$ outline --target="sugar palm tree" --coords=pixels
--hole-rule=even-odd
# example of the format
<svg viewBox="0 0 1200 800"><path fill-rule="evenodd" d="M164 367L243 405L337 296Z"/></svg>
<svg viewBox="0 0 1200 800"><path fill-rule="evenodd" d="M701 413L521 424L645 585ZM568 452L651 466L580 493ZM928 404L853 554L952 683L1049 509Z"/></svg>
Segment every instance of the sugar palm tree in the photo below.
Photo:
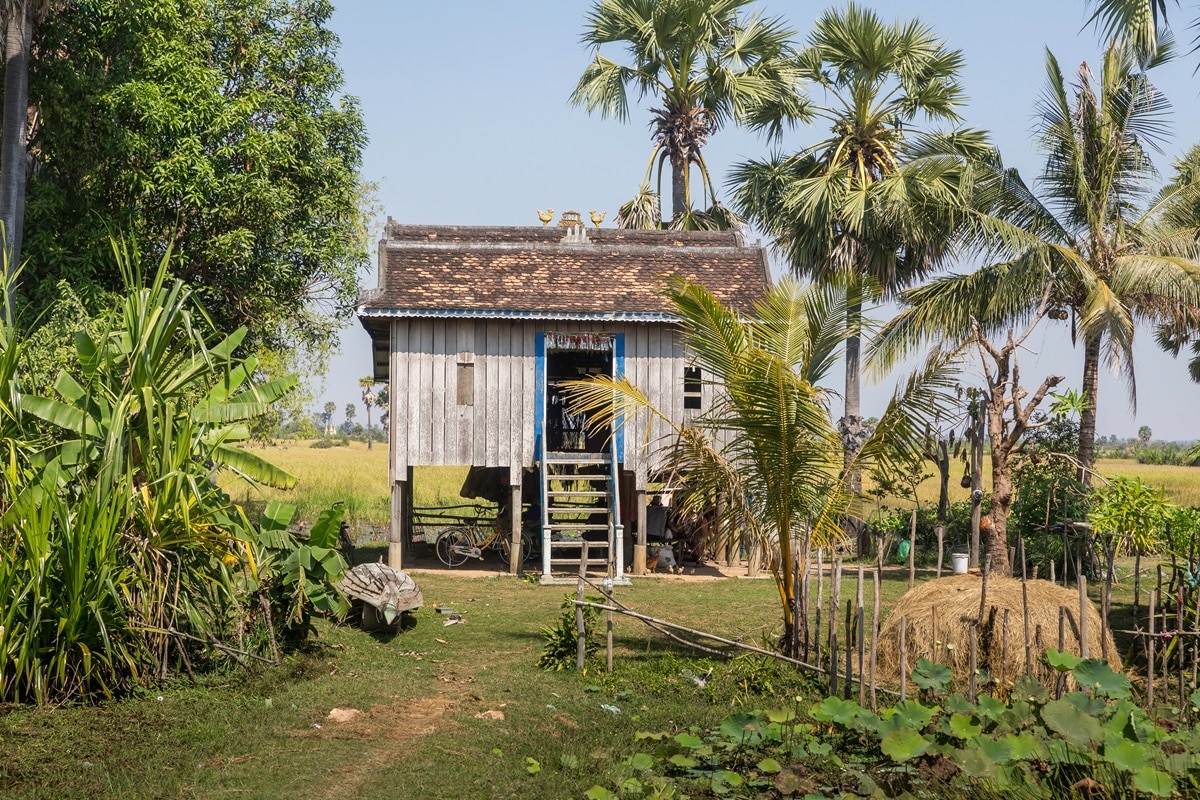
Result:
<svg viewBox="0 0 1200 800"><path fill-rule="evenodd" d="M796 630L794 569L807 551L803 542L826 546L842 538L840 522L845 514L861 515L867 508L861 497L845 490L839 436L829 414L829 394L818 385L834 364L844 337L845 292L834 287L803 286L788 278L772 288L749 315L727 309L701 286L675 279L668 292L686 349L716 388L712 409L696 424L679 424L651 404L637 387L621 376L570 382L566 391L599 431L620 418L621 424L656 416L674 433L655 455L691 489L680 510L685 514L718 509L712 535L761 546L778 588L785 626L784 644L794 650L800 638ZM926 373L906 384L898 393L858 454L859 464L892 463L918 455L925 424L945 409L940 400L948 358L939 356Z"/></svg>
<svg viewBox="0 0 1200 800"><path fill-rule="evenodd" d="M852 4L825 12L815 24L797 61L802 75L826 100L805 105L812 116L828 124L829 135L789 155L739 164L731 174L735 209L774 237L793 273L847 286L844 414L841 422L845 465L850 466L864 434L860 402L860 338L864 303L893 292L944 264L952 255L951 239L962 198L960 152L980 154L987 145L982 134L964 129L947 135L920 128L922 124L956 124L965 98L957 77L963 58L918 21L885 23L874 12ZM848 471L851 491L861 491L861 473Z"/></svg>
<svg viewBox="0 0 1200 800"><path fill-rule="evenodd" d="M372 387L374 386L376 382L373 376L364 376L357 381L362 389L362 399L366 412L367 426L366 424L367 449L371 451L373 440L371 425L371 411L377 402L377 396Z"/></svg>
<svg viewBox="0 0 1200 800"><path fill-rule="evenodd" d="M1150 56L1158 52L1164 39L1170 33L1167 11L1167 0L1087 0L1087 7L1094 9L1090 21L1106 39L1118 38L1128 41L1140 57ZM1200 13L1192 24L1192 28L1200 23Z"/></svg>
<svg viewBox="0 0 1200 800"><path fill-rule="evenodd" d="M1083 341L1082 407L1078 457L1081 480L1090 484L1094 458L1099 372L1103 359L1122 369L1134 401L1133 341L1137 322L1158 323L1173 320L1176 310L1200 306L1200 267L1197 263L1197 218L1184 225L1171 210L1193 204L1200 195L1200 183L1184 180L1155 193L1157 173L1148 153L1164 139L1167 103L1138 68L1132 45L1114 44L1106 50L1098 81L1085 62L1070 86L1052 53L1047 53L1047 85L1037 108L1036 134L1046 159L1043 172L1033 189L998 160L976 165L977 230L995 262L970 274L950 276L905 293L904 301L912 307L885 330L877 345L881 353L900 353L923 341L965 338L977 326L992 334L1031 316L1047 286L1054 287L1048 314L1053 319L1070 320L1071 335Z"/></svg>
<svg viewBox="0 0 1200 800"><path fill-rule="evenodd" d="M752 0L598 0L588 14L583 42L595 50L570 99L573 104L625 122L629 117L630 91L655 97L659 105L651 111L654 148L637 198L623 208L619 221L627 227L658 227L658 193L651 189L651 176L657 164L660 185L663 165L671 164L673 225L684 227L713 221L691 211L690 170L698 166L705 190L716 210L721 211L701 152L709 137L730 121L750 119L765 102L786 110L791 119L804 114L793 91L796 71L787 56L792 32L779 20L743 13ZM623 43L629 63L621 63L601 54L602 46Z"/></svg>

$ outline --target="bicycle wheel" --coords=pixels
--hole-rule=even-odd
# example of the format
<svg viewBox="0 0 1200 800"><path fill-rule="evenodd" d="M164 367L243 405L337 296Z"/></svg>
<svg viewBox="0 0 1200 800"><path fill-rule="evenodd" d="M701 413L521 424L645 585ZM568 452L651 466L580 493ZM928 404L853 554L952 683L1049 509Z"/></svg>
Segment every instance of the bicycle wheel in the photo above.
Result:
<svg viewBox="0 0 1200 800"><path fill-rule="evenodd" d="M453 567L463 564L468 558L467 550L473 546L471 537L465 528L450 528L439 535L435 545L435 549L440 560L449 567Z"/></svg>
<svg viewBox="0 0 1200 800"><path fill-rule="evenodd" d="M532 561L540 555L540 546L541 542L540 537L535 537L531 531L527 530L523 530L521 536L522 546L522 563L528 563Z"/></svg>

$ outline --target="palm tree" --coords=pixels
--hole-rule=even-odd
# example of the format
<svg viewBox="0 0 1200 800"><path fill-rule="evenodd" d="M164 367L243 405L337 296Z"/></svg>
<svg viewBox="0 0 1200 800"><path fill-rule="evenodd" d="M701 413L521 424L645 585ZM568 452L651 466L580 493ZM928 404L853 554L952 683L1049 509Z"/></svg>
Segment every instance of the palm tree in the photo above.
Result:
<svg viewBox="0 0 1200 800"><path fill-rule="evenodd" d="M890 294L942 265L951 256L950 239L956 216L951 212L962 203L958 152L981 153L986 143L982 134L964 129L949 135L920 130L921 123L957 123L965 97L957 78L963 57L917 21L884 24L874 12L853 4L825 12L816 23L798 60L802 75L827 98L826 104L806 103L811 115L828 123L830 135L790 155L739 164L729 180L735 187L735 209L775 238L793 273L845 285L848 293L844 412L841 423L845 464L849 467L864 436L860 400L860 335L864 303ZM861 491L861 472L848 472L851 491Z"/></svg>
<svg viewBox="0 0 1200 800"><path fill-rule="evenodd" d="M741 12L752 0L597 0L588 14L583 42L594 49L593 58L581 77L570 99L573 104L625 122L629 116L629 93L632 88L641 97L653 94L661 105L651 111L654 147L638 198L623 207L619 222L626 227L659 227L658 193L650 190L652 170L657 162L660 182L664 163L671 163L674 226L684 227L713 221L691 211L690 170L696 165L714 208L721 213L701 152L709 137L731 120L749 120L765 102L787 110L790 119L804 114L793 91L796 71L787 57L791 32L781 21ZM628 65L612 60L600 52L601 46L623 42L629 57Z"/></svg>
<svg viewBox="0 0 1200 800"><path fill-rule="evenodd" d="M881 352L903 352L922 341L965 338L977 325L992 334L1031 316L1047 286L1054 287L1048 314L1053 319L1070 320L1072 336L1082 338L1084 360L1078 458L1081 481L1090 486L1094 461L1099 371L1103 357L1123 370L1135 402L1133 347L1136 322L1163 323L1176 320L1180 308L1200 308L1200 267L1197 263L1197 222L1182 227L1169 211L1200 197L1200 182L1178 183L1155 195L1152 185L1158 175L1148 153L1162 141L1167 102L1136 67L1132 46L1114 43L1105 52L1099 85L1086 63L1080 66L1074 85L1068 86L1056 58L1047 52L1047 87L1038 105L1036 133L1047 161L1034 190L998 160L977 164L977 230L998 261L975 272L946 278L908 293L904 300L915 308L888 328L878 344Z"/></svg>
<svg viewBox="0 0 1200 800"><path fill-rule="evenodd" d="M695 424L679 424L651 405L642 391L619 375L572 382L566 387L572 402L602 430L613 422L658 417L674 432L662 455L664 466L690 488L680 510L686 514L718 509L710 535L759 545L766 554L779 593L785 626L784 646L794 654L801 638L794 615L796 597L793 576L811 545L827 545L842 538L840 521L845 514L860 515L866 510L862 498L845 490L839 437L829 413L829 395L818 384L833 365L844 337L845 293L833 287L804 286L787 279L774 286L749 315L727 309L700 285L675 279L668 292L685 347L718 390L709 413ZM946 410L939 399L946 387L942 370L948 360L940 357L923 377L909 381L897 395L858 454L859 463L893 465L918 455L925 423Z"/></svg>
<svg viewBox="0 0 1200 800"><path fill-rule="evenodd" d="M359 384L362 389L362 400L366 410L367 426L366 424L367 449L371 451L373 440L371 425L371 410L376 404L377 400L377 396L372 388L376 382L373 376L365 376L359 379Z"/></svg>
<svg viewBox="0 0 1200 800"><path fill-rule="evenodd" d="M324 423L324 435L328 437L333 434L333 428L332 419L336 411L336 404L332 401L327 401L324 405L322 418Z"/></svg>

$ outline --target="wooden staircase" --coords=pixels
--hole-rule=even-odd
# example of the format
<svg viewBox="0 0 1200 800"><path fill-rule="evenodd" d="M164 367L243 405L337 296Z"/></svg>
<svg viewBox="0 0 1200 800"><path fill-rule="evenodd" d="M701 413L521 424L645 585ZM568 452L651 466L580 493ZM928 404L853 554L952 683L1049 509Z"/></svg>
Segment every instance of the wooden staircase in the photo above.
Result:
<svg viewBox="0 0 1200 800"><path fill-rule="evenodd" d="M567 580L577 579L585 540L588 545L586 571L607 576L611 562L616 576L620 577L623 570L623 559L620 553L622 532L619 521L615 467L611 453L585 453L545 452L541 464L543 582L553 582L555 573Z"/></svg>

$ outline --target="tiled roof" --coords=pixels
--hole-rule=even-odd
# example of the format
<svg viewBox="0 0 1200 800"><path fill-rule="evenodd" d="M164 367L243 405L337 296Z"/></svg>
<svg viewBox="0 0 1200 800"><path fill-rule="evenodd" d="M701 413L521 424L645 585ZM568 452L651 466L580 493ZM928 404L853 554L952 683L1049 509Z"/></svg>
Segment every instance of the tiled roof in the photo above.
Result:
<svg viewBox="0 0 1200 800"><path fill-rule="evenodd" d="M764 292L769 281L766 254L761 247L743 247L732 232L633 231L609 228L587 229L587 241L564 241L565 229L554 227L496 227L408 226L389 223L380 246L380 288L366 292L358 310L361 316L479 316L584 317L593 315L658 316L669 314L669 305L661 294L666 276L677 274L702 284L728 306L747 311Z"/></svg>

